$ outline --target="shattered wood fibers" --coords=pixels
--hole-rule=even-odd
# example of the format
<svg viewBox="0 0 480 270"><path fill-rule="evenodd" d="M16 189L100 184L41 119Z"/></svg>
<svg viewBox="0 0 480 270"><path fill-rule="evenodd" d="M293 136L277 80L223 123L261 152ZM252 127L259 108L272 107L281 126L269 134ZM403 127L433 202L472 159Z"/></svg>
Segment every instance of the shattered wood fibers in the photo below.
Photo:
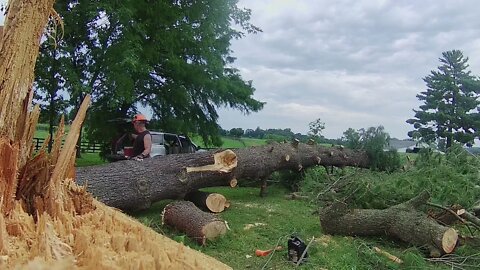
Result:
<svg viewBox="0 0 480 270"><path fill-rule="evenodd" d="M38 106L28 113L31 102L34 65L37 56L40 38L49 16L55 13L53 9L54 0L10 0L4 28L0 33L0 269L229 269L229 267L214 259L167 238L120 212L97 201L82 187L77 186L72 179L75 157L75 146L86 112L90 98L86 99L80 108L62 149L61 142L64 132L63 119L60 124L55 138L52 152L46 153L45 147L34 156L32 140L39 114Z"/></svg>

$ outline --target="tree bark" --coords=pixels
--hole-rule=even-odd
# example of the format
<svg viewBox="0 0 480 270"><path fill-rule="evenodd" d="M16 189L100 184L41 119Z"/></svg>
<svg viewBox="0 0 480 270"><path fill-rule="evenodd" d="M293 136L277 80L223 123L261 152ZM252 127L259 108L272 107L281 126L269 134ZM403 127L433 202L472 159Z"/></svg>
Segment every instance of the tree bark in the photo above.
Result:
<svg viewBox="0 0 480 270"><path fill-rule="evenodd" d="M454 229L440 225L423 213L417 210L421 205L425 204L429 197L428 192L424 192L407 202L383 210L369 209L348 209L346 205L342 203L336 203L328 207L324 208L320 211L320 220L324 233L357 236L379 236L384 235L398 239L412 244L418 246L425 246L429 249L431 257L436 257L453 252L458 240L458 234Z"/></svg>
<svg viewBox="0 0 480 270"><path fill-rule="evenodd" d="M368 158L365 152L355 151L347 149L331 148L301 144L295 147L291 144L274 144L270 145L231 150L203 152L188 154L169 155L151 158L140 161L128 160L102 165L78 168L76 174L78 184L87 184L87 189L99 200L110 206L125 210L134 210L147 208L154 202L165 199L183 199L187 193L204 187L223 186L231 186L235 179L241 180L246 179L258 180L267 178L272 172L280 170L297 170L318 165L323 165L368 167Z"/></svg>
<svg viewBox="0 0 480 270"><path fill-rule="evenodd" d="M164 209L162 216L162 223L173 227L182 232L184 232L191 238L201 245L205 245L207 239L212 240L226 233L227 229L225 222L213 214L204 212L195 206L192 202L182 201L177 201L167 205Z"/></svg>
<svg viewBox="0 0 480 270"><path fill-rule="evenodd" d="M198 207L209 211L215 213L219 213L224 211L229 205L226 198L222 194L205 192L196 190L198 191L193 191L187 194L184 199L192 202Z"/></svg>

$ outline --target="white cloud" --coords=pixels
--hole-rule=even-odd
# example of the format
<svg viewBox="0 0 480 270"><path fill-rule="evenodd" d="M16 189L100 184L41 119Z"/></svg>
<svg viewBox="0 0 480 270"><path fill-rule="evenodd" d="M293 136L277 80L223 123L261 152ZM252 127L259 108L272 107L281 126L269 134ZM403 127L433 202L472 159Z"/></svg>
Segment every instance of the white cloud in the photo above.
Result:
<svg viewBox="0 0 480 270"><path fill-rule="evenodd" d="M246 116L227 110L220 110L220 124L227 129L234 127L253 128L290 128L294 131L306 133L309 122L319 117L326 123L325 135L337 139L348 127L359 128L383 124L393 137L406 138L406 133L412 128L404 121L413 116L412 110L420 105L415 95L426 88L422 79L439 65L438 59L445 50L460 49L469 59L470 66L474 74L480 74L480 20L476 11L477 2L473 0L450 1L446 0L406 1L385 0L297 1L267 1L243 0L238 4L252 9L252 22L265 31L234 42L232 47L238 60L234 65L240 69L244 79L252 79L257 90L254 97L267 102L263 111Z"/></svg>
<svg viewBox="0 0 480 270"><path fill-rule="evenodd" d="M244 79L253 81L256 90L255 97L267 103L262 111L245 116L238 112L220 108L220 124L227 129L234 127L251 128L291 128L296 132L306 133L310 122L320 117L326 124L325 135L332 138L339 138L346 129L367 127L383 124L393 137L404 138L411 127L404 121L413 116L412 110L420 104L415 96L425 88L422 78L426 76L439 65L438 59L445 50L460 49L470 58L469 64L473 74L480 75L480 18L477 13L477 0L426 0L422 1L406 0L340 0L336 1L318 0L240 0L239 6L252 9L252 23L263 29L263 33L248 36L231 44L237 58L234 66L240 69Z"/></svg>

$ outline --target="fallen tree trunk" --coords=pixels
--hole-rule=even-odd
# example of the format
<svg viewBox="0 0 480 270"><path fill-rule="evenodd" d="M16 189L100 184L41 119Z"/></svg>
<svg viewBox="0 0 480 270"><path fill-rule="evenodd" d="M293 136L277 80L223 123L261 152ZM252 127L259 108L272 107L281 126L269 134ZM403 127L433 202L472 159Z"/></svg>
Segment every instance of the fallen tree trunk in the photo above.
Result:
<svg viewBox="0 0 480 270"><path fill-rule="evenodd" d="M357 236L379 236L384 235L405 241L417 246L425 246L429 249L431 257L436 257L453 252L456 246L458 238L458 234L454 229L440 225L432 219L417 209L421 206L425 204L429 197L428 192L424 192L416 197L406 202L383 210L369 209L348 209L346 205L342 203L336 203L328 207L324 208L320 211L320 220L324 233Z"/></svg>
<svg viewBox="0 0 480 270"><path fill-rule="evenodd" d="M259 180L268 178L272 172L282 170L301 170L305 168L320 165L344 167L345 166L368 167L369 163L368 157L365 152L339 148L329 148L321 146L302 144L296 145L285 143L231 150L202 152L190 154L169 155L151 158L141 161L127 160L103 165L87 167L77 169L76 174L77 183L82 184L88 183L88 189L94 196L107 205L126 210L135 210L149 207L152 202L167 199L183 199L187 193L204 187L221 186L236 186L237 180L250 179Z"/></svg>
<svg viewBox="0 0 480 270"><path fill-rule="evenodd" d="M162 224L165 224L187 234L191 238L201 245L205 245L207 239L212 240L226 233L227 229L225 222L213 214L204 212L195 206L192 202L182 201L177 201L166 205L162 214Z"/></svg>
<svg viewBox="0 0 480 270"><path fill-rule="evenodd" d="M193 202L199 208L207 210L214 213L218 213L223 212L225 208L228 208L230 204L225 197L221 194L215 193L211 193L197 190L189 193L185 196L185 200Z"/></svg>

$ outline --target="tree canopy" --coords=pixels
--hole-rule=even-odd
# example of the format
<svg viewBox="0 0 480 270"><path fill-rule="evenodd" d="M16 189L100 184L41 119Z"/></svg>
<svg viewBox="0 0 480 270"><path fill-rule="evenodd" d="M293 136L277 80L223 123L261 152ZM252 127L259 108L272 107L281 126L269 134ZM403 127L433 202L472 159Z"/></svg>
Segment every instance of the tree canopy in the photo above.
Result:
<svg viewBox="0 0 480 270"><path fill-rule="evenodd" d="M160 1L138 0L114 1L58 0L54 6L64 23L63 37L53 46L43 46L37 67L37 82L45 81L54 74L57 81L62 80L59 88L70 96L71 106L76 107L86 94L91 94L93 102L86 124L89 138L107 142L124 130L118 119L127 119L142 108L150 108L157 127L170 132L199 134L207 144L219 143L217 108L224 106L234 108L246 113L255 112L262 109L264 103L253 98L254 89L250 81L245 81L232 65L235 59L230 48L231 41L242 37L247 33L256 33L261 30L249 22L251 11L237 7L237 0L179 1ZM37 89L44 92L53 91L50 85ZM56 36L61 31L57 29L46 36ZM52 61L53 50L60 65Z"/></svg>
<svg viewBox="0 0 480 270"><path fill-rule="evenodd" d="M472 144L475 138L479 137L480 121L479 105L480 81L468 71L468 57L464 57L462 52L458 50L443 52L440 59L441 65L429 75L424 78L427 89L416 96L423 103L418 110L414 110L415 117L406 121L414 126L414 130L408 133L410 137L430 143L446 140L446 148L450 147L454 141L463 144Z"/></svg>
<svg viewBox="0 0 480 270"><path fill-rule="evenodd" d="M319 141L319 138L322 137L322 132L325 128L325 123L320 120L322 119L319 118L309 123L309 128L308 135L313 139L316 141Z"/></svg>

